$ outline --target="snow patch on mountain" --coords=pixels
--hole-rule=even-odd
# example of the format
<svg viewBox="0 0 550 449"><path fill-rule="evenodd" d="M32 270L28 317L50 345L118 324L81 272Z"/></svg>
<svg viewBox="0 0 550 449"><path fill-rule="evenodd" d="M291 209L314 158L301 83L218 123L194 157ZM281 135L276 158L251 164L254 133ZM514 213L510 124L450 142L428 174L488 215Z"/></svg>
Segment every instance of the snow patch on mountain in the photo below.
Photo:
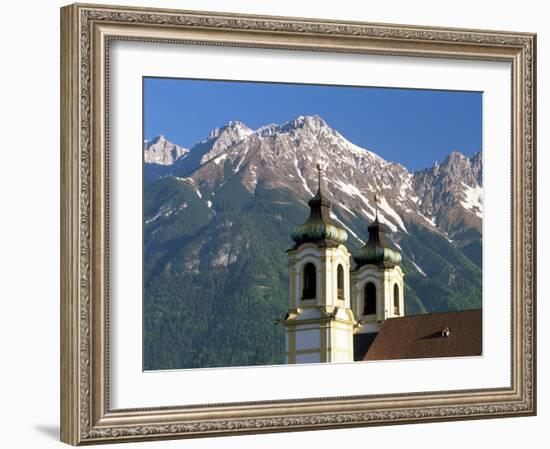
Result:
<svg viewBox="0 0 550 449"><path fill-rule="evenodd" d="M294 158L293 163L299 178L300 178L301 181L303 186L307 193L308 193L312 196L314 196L313 192L310 189L308 185L306 180L302 174L298 166L298 162L296 158Z"/></svg>
<svg viewBox="0 0 550 449"><path fill-rule="evenodd" d="M358 198L373 212L372 216L374 217L374 209L369 202L367 197L363 194L359 188L354 185L347 182L343 182L337 179L334 183L335 183L338 189L343 192L354 198Z"/></svg>
<svg viewBox="0 0 550 449"><path fill-rule="evenodd" d="M478 185L472 187L462 182L464 189L463 193L465 198L461 201L461 205L467 210L473 213L480 218L483 218L483 189Z"/></svg>
<svg viewBox="0 0 550 449"><path fill-rule="evenodd" d="M251 166L248 170L243 179L243 184L247 190L251 193L254 193L258 183L258 174L256 170L255 166Z"/></svg>
<svg viewBox="0 0 550 449"><path fill-rule="evenodd" d="M187 177L181 177L175 176L174 178L178 181L183 182L189 184L194 184L194 182L193 178Z"/></svg>
<svg viewBox="0 0 550 449"><path fill-rule="evenodd" d="M145 219L145 224L151 223L162 217L167 218L175 213L187 208L188 206L187 202L183 202L180 206L176 207L163 206L158 210L156 214L151 217Z"/></svg>
<svg viewBox="0 0 550 449"><path fill-rule="evenodd" d="M379 204L380 209L383 211L392 218L403 231L408 234L408 232L400 215L390 206L385 197L382 197Z"/></svg>
<svg viewBox="0 0 550 449"><path fill-rule="evenodd" d="M423 213L418 212L416 213L433 227L437 227L437 225L436 221L434 217L429 218L422 214Z"/></svg>
<svg viewBox="0 0 550 449"><path fill-rule="evenodd" d="M357 217L356 213L347 206L343 204L339 204L338 207L346 211L352 215L356 217Z"/></svg>
<svg viewBox="0 0 550 449"><path fill-rule="evenodd" d="M392 232L393 233L397 232L398 228L395 224L388 220L386 216L382 213L379 213L378 217L379 221L387 226Z"/></svg>
<svg viewBox="0 0 550 449"><path fill-rule="evenodd" d="M412 260L411 261L412 265L414 266L419 273L425 277L427 276L425 272Z"/></svg>
<svg viewBox="0 0 550 449"><path fill-rule="evenodd" d="M360 243L364 245L365 241L363 240L348 226L331 210L330 213L330 217L335 220L339 222L346 230L348 232L356 238Z"/></svg>
<svg viewBox="0 0 550 449"><path fill-rule="evenodd" d="M217 165L218 165L222 162L227 159L227 154L222 154L219 156L212 160Z"/></svg>
<svg viewBox="0 0 550 449"><path fill-rule="evenodd" d="M368 220L374 220L375 216L375 214L374 213L370 213L363 208L361 208L361 212L366 216Z"/></svg>
<svg viewBox="0 0 550 449"><path fill-rule="evenodd" d="M248 152L248 150L247 150L244 155L241 156L237 165L233 170L233 172L234 174L239 172L245 159L246 152Z"/></svg>

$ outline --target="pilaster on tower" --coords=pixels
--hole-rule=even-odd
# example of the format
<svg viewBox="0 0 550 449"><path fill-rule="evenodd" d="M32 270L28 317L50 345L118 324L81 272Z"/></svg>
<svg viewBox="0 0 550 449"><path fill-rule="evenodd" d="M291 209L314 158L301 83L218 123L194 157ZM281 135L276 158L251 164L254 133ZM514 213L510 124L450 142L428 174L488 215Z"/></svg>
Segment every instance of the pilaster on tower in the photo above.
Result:
<svg viewBox="0 0 550 449"><path fill-rule="evenodd" d="M353 361L353 330L356 323L350 304L350 254L344 244L347 239L347 233L330 218L331 203L325 196L322 189L322 166L318 163L318 189L316 195L309 200L310 214L305 223L293 229L292 237L296 245L288 251L290 271L290 307L283 322L286 328L286 353L287 363L309 363Z"/></svg>

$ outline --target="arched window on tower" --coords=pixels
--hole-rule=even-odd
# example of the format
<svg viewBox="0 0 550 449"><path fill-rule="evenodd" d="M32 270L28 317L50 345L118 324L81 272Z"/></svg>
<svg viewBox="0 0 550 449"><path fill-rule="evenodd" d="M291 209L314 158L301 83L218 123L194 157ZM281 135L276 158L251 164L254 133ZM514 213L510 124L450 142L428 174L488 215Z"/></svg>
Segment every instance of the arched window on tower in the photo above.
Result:
<svg viewBox="0 0 550 449"><path fill-rule="evenodd" d="M397 283L395 283L394 286L393 298L394 306L394 314L398 315L400 314L399 305L400 300L399 297L399 287Z"/></svg>
<svg viewBox="0 0 550 449"><path fill-rule="evenodd" d="M376 314L376 288L375 283L369 282L365 285L364 292L364 302L363 315L371 315Z"/></svg>
<svg viewBox="0 0 550 449"><path fill-rule="evenodd" d="M316 266L312 263L307 263L303 270L303 284L302 299L312 299L316 298Z"/></svg>
<svg viewBox="0 0 550 449"><path fill-rule="evenodd" d="M338 299L342 299L341 300L345 299L344 292L344 271L343 267L340 263L337 268L337 293Z"/></svg>

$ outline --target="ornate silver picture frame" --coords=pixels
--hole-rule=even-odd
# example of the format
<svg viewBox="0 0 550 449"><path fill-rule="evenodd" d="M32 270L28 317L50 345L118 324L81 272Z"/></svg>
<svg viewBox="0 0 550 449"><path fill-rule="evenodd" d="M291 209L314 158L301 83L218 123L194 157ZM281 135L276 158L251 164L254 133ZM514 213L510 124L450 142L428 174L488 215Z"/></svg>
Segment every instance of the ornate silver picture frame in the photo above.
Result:
<svg viewBox="0 0 550 449"><path fill-rule="evenodd" d="M61 440L72 445L334 428L535 415L536 408L536 35L527 33L426 27L218 13L75 4L61 8ZM510 129L502 130L510 141L511 179L509 194L511 199L510 322L510 378L508 386L382 394L334 395L329 387L322 395L275 399L257 396L253 401L196 403L178 406L162 403L154 407L116 408L111 404L115 393L111 384L110 336L116 323L110 321L111 298L108 292L116 274L109 271L111 239L110 234L110 186L117 172L110 169L109 75L111 46L118 41L155 43L161 45L206 45L219 48L250 48L276 52L282 50L328 54L370 55L445 60L506 62L511 66L510 85L511 108Z"/></svg>

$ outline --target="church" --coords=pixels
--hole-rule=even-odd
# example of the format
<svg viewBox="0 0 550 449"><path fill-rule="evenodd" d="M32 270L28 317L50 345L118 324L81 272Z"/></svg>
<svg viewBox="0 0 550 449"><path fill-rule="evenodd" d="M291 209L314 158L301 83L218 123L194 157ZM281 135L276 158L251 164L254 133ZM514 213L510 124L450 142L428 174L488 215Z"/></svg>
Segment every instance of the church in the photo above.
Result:
<svg viewBox="0 0 550 449"><path fill-rule="evenodd" d="M399 251L390 245L385 236L391 231L376 215L374 221L368 225L368 242L353 255L346 249L347 232L331 219L331 203L322 191L322 167L318 164L318 191L309 201L310 214L305 223L293 229L291 237L296 244L288 251L290 274L290 307L282 322L286 331L286 364L307 363L342 362L432 357L473 356L482 354L482 315L480 309L405 316L404 274L400 265L402 257Z"/></svg>

